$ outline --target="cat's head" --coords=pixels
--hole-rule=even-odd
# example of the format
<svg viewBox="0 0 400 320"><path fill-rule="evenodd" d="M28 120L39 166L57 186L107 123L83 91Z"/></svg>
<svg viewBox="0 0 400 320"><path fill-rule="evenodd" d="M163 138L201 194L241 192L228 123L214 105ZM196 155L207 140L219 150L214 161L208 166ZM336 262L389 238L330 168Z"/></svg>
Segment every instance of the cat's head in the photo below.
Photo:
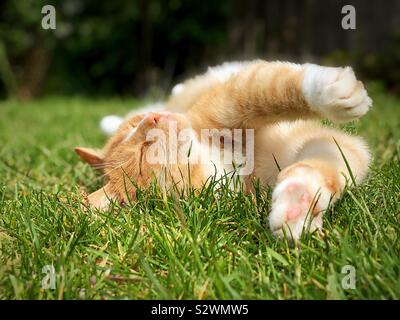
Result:
<svg viewBox="0 0 400 320"><path fill-rule="evenodd" d="M191 159L196 156L198 145L196 136L192 129L188 118L182 114L164 112L160 113L150 113L134 116L121 125L116 134L110 138L105 147L100 151L88 148L77 147L75 150L79 156L93 167L102 171L105 177L106 183L103 187L89 195L88 199L91 206L102 209L107 208L112 199L122 203L136 200L136 187L148 187L152 180L156 180L160 187L168 189L173 185L184 186L190 181L191 185L198 186L204 181L204 173L200 164L195 164Z"/></svg>

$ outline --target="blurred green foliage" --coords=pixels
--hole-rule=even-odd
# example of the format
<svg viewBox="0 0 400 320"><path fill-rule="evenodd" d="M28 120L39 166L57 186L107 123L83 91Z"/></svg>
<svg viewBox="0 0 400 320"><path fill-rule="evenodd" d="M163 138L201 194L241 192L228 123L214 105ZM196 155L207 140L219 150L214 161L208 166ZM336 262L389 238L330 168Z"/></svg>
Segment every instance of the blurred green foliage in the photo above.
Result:
<svg viewBox="0 0 400 320"><path fill-rule="evenodd" d="M40 0L26 0L22 1L5 1L0 4L0 41L5 44L7 55L16 73L17 78L24 78L17 73L26 71L30 53L36 46L42 46L48 53L51 64L51 70L48 74L45 90L55 92L61 88L66 93L102 94L135 92L143 90L145 86L159 82L161 75L166 73L171 77L181 73L190 65L194 65L204 58L204 47L211 48L223 42L226 35L226 20L229 15L229 0L213 1L151 0L145 1L117 0L101 2L90 0L60 0L56 1ZM42 16L41 7L47 4L55 5L57 26L56 30L42 30L41 25Z"/></svg>
<svg viewBox="0 0 400 320"><path fill-rule="evenodd" d="M184 77L203 70L207 66L230 60L256 58L290 60L298 62L318 62L336 65L352 65L362 77L381 80L382 84L396 92L400 92L400 9L400 2L393 0L368 2L357 0L298 1L294 0L202 0L115 0L111 1L79 0L3 0L0 4L0 97L15 96L22 98L34 98L42 94L115 95L145 95L153 88L162 93ZM341 25L341 7L351 2L357 9L357 30L342 30ZM55 30L44 30L41 26L43 5L55 6L57 26Z"/></svg>
<svg viewBox="0 0 400 320"><path fill-rule="evenodd" d="M387 46L380 51L370 54L365 57L360 57L361 66L364 71L370 78L377 79L383 82L386 87L390 88L393 93L400 94L400 31L395 33L394 32L392 39Z"/></svg>
<svg viewBox="0 0 400 320"><path fill-rule="evenodd" d="M398 32L393 32L386 45L378 50L372 51L366 54L360 50L347 51L343 50L336 50L322 58L322 63L333 65L345 65L350 64L362 74L364 78L373 79L378 82L384 87L389 89L393 94L400 94L400 31Z"/></svg>

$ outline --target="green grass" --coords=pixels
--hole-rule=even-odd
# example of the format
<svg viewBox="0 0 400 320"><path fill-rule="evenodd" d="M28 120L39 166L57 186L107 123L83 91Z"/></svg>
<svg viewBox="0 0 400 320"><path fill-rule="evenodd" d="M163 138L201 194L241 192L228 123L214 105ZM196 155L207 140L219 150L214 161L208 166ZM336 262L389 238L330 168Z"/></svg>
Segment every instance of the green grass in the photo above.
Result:
<svg viewBox="0 0 400 320"><path fill-rule="evenodd" d="M0 102L0 299L151 299L155 298L188 299L335 299L400 298L400 163L400 101L372 89L375 102L375 108L360 122L346 126L346 130L359 133L371 144L375 159L371 173L365 184L349 191L324 217L325 232L322 236L308 235L295 247L274 239L266 226L270 190L258 189L254 196L232 192L224 188L215 194L206 188L197 196L192 195L185 199L168 198L153 189L139 194L137 204L120 209L116 207L105 213L81 210L82 188L90 192L99 187L101 182L93 171L78 159L72 150L74 146L102 146L104 139L98 128L99 119L110 112L124 114L138 102L119 100L92 100L73 98L49 98L30 103ZM342 269L345 265L353 265L356 272L356 289L342 289ZM53 265L56 272L55 290L41 288L45 265Z"/></svg>

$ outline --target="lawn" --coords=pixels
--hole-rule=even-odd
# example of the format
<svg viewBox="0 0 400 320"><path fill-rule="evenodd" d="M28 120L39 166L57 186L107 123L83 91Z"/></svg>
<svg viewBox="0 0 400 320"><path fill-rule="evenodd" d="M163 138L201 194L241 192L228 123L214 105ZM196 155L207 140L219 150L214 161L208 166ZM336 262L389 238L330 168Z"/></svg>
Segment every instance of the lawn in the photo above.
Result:
<svg viewBox="0 0 400 320"><path fill-rule="evenodd" d="M209 188L204 188L199 195L178 199L165 196L154 188L138 193L138 203L121 208L115 207L106 212L82 210L80 204L84 193L96 190L101 184L100 176L79 160L73 151L74 146L102 146L105 140L97 126L101 117L110 113L123 114L140 103L134 100L67 98L53 97L27 103L8 101L0 103L0 299L7 299L243 299L400 299L400 100L383 93L375 85L370 87L375 107L359 122L348 125L344 129L363 135L370 144L375 157L371 172L365 184L347 191L345 195L324 217L324 234L306 236L295 246L274 239L265 224L270 206L270 190L259 188L254 196L240 192L234 193L224 188L215 193ZM343 267L350 265L355 274L355 288L342 287Z"/></svg>

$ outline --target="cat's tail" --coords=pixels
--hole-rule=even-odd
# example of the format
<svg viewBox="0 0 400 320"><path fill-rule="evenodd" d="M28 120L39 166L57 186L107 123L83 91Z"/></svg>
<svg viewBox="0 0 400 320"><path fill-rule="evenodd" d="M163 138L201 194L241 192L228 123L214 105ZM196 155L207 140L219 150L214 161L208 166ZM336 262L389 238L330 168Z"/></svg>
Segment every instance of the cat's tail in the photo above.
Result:
<svg viewBox="0 0 400 320"><path fill-rule="evenodd" d="M136 109L130 112L124 117L119 116L115 115L110 115L103 117L100 123L100 128L102 132L108 136L114 135L118 130L120 126L125 120L130 118L135 115L140 114L144 114L150 112L160 111L164 110L165 106L164 104L159 102L160 103L154 103L143 106L142 108Z"/></svg>

